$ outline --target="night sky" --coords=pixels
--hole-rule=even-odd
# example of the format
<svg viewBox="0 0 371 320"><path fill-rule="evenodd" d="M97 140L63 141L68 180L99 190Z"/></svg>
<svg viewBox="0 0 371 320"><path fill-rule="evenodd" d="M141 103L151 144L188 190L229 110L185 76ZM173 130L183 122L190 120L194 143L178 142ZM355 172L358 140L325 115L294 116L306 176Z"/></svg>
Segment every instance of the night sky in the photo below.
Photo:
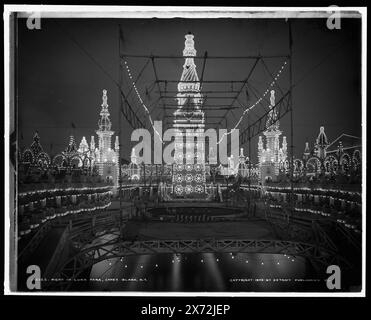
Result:
<svg viewBox="0 0 371 320"><path fill-rule="evenodd" d="M76 127L74 134L78 144L85 135L89 143L96 130L102 101L102 89L108 89L108 102L114 132L118 132L118 118L119 94L115 81L119 79L118 23L122 26L124 38L124 51L132 54L153 55L181 55L184 47L184 35L190 31L195 35L195 47L198 55L203 56L206 50L209 56L237 56L261 54L288 54L288 39L287 24L284 19L128 19L56 19L41 19L41 30L27 30L25 20L21 19L19 23L18 55L19 67L19 117L20 147L27 147L31 142L34 131L38 129L44 150L53 155L63 150L67 145L73 122ZM301 156L306 140L312 145L319 131L319 127L323 124L330 142L343 132L361 137L361 19L341 19L341 30L328 30L324 19L302 19L292 21L293 39L293 83L295 84L293 97L294 111L295 156ZM210 59L205 64L204 80L245 80L253 61ZM156 100L158 88L153 85L155 79L151 63L148 64L136 86L149 107ZM159 79L179 80L184 60L180 59L160 60L156 65ZM270 82L270 77L260 65L251 79L251 86L262 93ZM123 119L122 134L123 156L128 160L132 144L130 140L131 128ZM127 58L134 79L146 63L146 59ZM242 92L238 99L246 107L257 101L249 89ZM244 109L240 108L227 113L228 128L234 126ZM223 116L225 111L206 111L206 118L210 126L216 128L217 116ZM132 93L129 99L141 119L146 119L137 97ZM154 120L165 120L161 103L148 108L153 111ZM267 66L274 75L285 59L266 60ZM289 114L281 120L281 128L290 145ZM281 88L288 89L288 69L286 69L279 81ZM202 89L231 90L231 84L217 87L206 83ZM263 106L257 106L251 117L255 119L266 111ZM253 161L256 161L257 137L252 142ZM84 50L110 75L105 74L86 54ZM131 88L125 77L123 90L127 93ZM202 60L196 60L199 77L202 69ZM167 90L175 91L176 83L168 85ZM239 129L246 127L248 119L244 119ZM209 104L228 103L214 100ZM220 128L226 127L223 119ZM177 102L166 99L169 104ZM153 90L146 96L146 90Z"/></svg>

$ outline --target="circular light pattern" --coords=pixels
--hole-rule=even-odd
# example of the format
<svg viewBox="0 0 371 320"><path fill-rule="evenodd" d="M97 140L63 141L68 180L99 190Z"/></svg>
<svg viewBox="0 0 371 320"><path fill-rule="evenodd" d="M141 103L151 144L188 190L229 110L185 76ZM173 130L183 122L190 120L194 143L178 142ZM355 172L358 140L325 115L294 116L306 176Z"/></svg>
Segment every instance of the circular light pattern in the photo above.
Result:
<svg viewBox="0 0 371 320"><path fill-rule="evenodd" d="M193 168L194 167L190 164L186 164L185 168L186 168L187 171L191 171Z"/></svg>
<svg viewBox="0 0 371 320"><path fill-rule="evenodd" d="M187 153L186 156L187 159L193 159L193 156L195 156L191 153Z"/></svg>
<svg viewBox="0 0 371 320"><path fill-rule="evenodd" d="M183 175L181 174L177 174L176 179L177 182L180 183L183 181Z"/></svg>
<svg viewBox="0 0 371 320"><path fill-rule="evenodd" d="M183 187L180 185L176 185L175 188L175 193L179 195L181 195L183 192Z"/></svg>
<svg viewBox="0 0 371 320"><path fill-rule="evenodd" d="M183 161L183 160L184 157L182 153L178 153L175 158L176 158L176 161L179 162Z"/></svg>
<svg viewBox="0 0 371 320"><path fill-rule="evenodd" d="M181 164L177 164L176 166L176 170L178 171L182 171L184 168L185 167Z"/></svg>
<svg viewBox="0 0 371 320"><path fill-rule="evenodd" d="M131 179L134 180L138 181L140 179L139 176L140 175L135 174L131 176Z"/></svg>
<svg viewBox="0 0 371 320"><path fill-rule="evenodd" d="M192 182L193 178L193 175L191 174L187 174L185 178L186 182L190 182L188 183Z"/></svg>
<svg viewBox="0 0 371 320"><path fill-rule="evenodd" d="M196 174L196 175L194 179L197 183L201 183L203 179L202 180L202 175L200 174Z"/></svg>
<svg viewBox="0 0 371 320"><path fill-rule="evenodd" d="M193 187L190 185L186 185L185 190L186 193L189 194L193 192Z"/></svg>
<svg viewBox="0 0 371 320"><path fill-rule="evenodd" d="M201 171L202 167L201 164L196 164L195 167L196 172L197 171Z"/></svg>
<svg viewBox="0 0 371 320"><path fill-rule="evenodd" d="M202 193L203 191L203 187L201 185L197 185L195 188L195 191L198 193Z"/></svg>

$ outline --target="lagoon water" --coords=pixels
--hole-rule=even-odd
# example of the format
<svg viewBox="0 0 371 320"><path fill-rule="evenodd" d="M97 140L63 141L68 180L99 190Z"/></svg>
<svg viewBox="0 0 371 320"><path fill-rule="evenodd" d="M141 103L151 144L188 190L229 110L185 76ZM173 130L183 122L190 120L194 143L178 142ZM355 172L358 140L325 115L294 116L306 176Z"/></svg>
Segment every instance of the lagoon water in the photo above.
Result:
<svg viewBox="0 0 371 320"><path fill-rule="evenodd" d="M100 291L109 291L184 292L262 292L305 291L320 291L325 285L323 280L316 276L311 266L304 258L277 254L258 254L240 253L236 254L220 253L200 253L195 254L166 254L131 256L106 260L98 263L93 266L88 284L89 290Z"/></svg>

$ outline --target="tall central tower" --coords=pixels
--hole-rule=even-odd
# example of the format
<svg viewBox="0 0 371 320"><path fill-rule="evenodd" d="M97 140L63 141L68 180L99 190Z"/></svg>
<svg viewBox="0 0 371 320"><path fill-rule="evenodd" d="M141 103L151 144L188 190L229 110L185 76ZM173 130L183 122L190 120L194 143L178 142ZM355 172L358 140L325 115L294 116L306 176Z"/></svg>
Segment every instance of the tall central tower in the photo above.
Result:
<svg viewBox="0 0 371 320"><path fill-rule="evenodd" d="M205 119L204 112L201 110L203 98L200 92L200 84L195 65L194 58L196 55L196 50L194 46L194 35L189 33L185 37L185 46L183 53L185 60L180 81L178 85L177 103L178 107L174 114L174 120L173 127L175 131L175 161L173 173L173 180L174 192L177 197L197 198L205 196L205 144L204 137Z"/></svg>

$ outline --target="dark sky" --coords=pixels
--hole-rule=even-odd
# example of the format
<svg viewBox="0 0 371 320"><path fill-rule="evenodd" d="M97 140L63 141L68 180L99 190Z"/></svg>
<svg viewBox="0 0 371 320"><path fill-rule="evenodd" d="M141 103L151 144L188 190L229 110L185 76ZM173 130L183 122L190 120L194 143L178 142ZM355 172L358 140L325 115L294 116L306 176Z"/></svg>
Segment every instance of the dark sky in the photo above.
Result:
<svg viewBox="0 0 371 320"><path fill-rule="evenodd" d="M238 56L259 54L288 54L287 24L284 19L100 19L56 19L42 19L41 30L27 30L25 20L19 21L19 128L24 138L20 142L21 146L27 146L31 143L33 132L38 129L45 150L49 152L53 143L52 155L62 151L67 144L72 122L77 126L74 133L78 144L84 135L89 140L97 128L103 88L108 90L108 101L114 131L118 132L118 89L112 79L118 80L119 74L118 39L118 24L122 25L125 52L148 55L182 55L185 34L190 30L195 36L195 45L198 55L202 56L206 50L209 56ZM309 19L293 20L293 83L297 83L293 96L294 111L295 155L301 155L306 140L313 144L319 130L319 126L324 125L329 141L344 133L361 136L361 20L343 18L340 30L328 30L324 19ZM253 61L243 60L210 60L206 62L204 80L245 80ZM169 59L156 63L159 79L179 80L184 60ZM251 86L260 92L264 92L271 79L261 63L251 78ZM152 67L149 62L137 86L141 94L145 99L145 88L151 88L155 79ZM122 133L123 157L129 158L131 146L130 140L131 128L123 119ZM134 76L138 75L147 60L132 58L127 60ZM240 107L227 114L228 127L234 126L244 109ZM267 67L275 74L285 59L266 60ZM224 115L225 111L206 111L206 120L213 123L220 120L215 117ZM141 119L146 118L137 98L132 94L130 101ZM249 99L244 90L238 99L247 107L256 101L251 91ZM290 141L289 114L281 120L281 128ZM288 68L281 75L279 84L284 89L288 89ZM152 107L158 109L153 112L155 120L164 120L161 103ZM231 90L229 82L223 87L205 83L203 89ZM264 106L256 106L252 119L264 113ZM82 50L89 53L111 77L107 76ZM156 87L148 98L148 106L156 99ZM257 138L252 141L252 156L256 156ZM200 76L203 61L197 59L197 68ZM167 90L176 90L176 84L169 84ZM213 100L210 104L228 103L222 100ZM248 119L244 119L239 129L246 127ZM123 90L127 93L131 86L125 85ZM78 46L71 38L77 40ZM222 121L221 128L226 126ZM168 99L168 103L176 103Z"/></svg>

